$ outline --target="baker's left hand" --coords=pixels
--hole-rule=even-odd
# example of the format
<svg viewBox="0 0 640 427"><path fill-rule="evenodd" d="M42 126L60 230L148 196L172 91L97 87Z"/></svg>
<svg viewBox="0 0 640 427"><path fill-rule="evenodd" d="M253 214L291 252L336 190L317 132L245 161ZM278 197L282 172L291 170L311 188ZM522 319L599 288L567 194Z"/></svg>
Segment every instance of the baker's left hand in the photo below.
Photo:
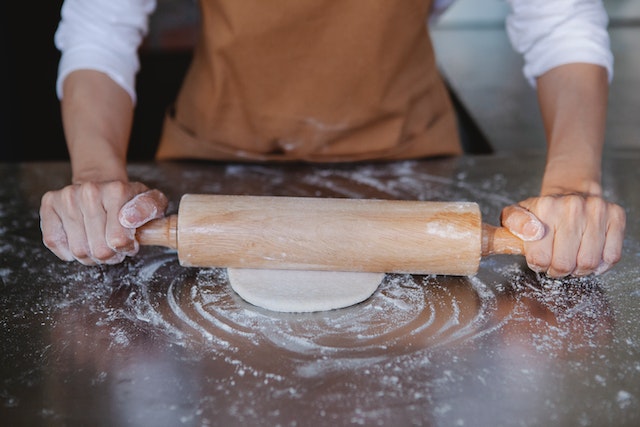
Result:
<svg viewBox="0 0 640 427"><path fill-rule="evenodd" d="M552 277L562 277L570 275L580 276L604 273L621 259L626 216L622 207L596 195L570 194L555 194L530 198L519 203L503 208L501 223L514 234L525 241L525 253L528 266L536 272L543 272Z"/></svg>

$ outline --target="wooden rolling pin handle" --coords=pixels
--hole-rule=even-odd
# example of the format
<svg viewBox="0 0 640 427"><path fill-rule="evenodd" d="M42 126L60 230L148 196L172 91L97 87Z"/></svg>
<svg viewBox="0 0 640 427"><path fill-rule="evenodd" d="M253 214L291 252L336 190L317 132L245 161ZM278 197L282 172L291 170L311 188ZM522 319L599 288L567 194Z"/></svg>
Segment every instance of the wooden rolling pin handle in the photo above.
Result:
<svg viewBox="0 0 640 427"><path fill-rule="evenodd" d="M524 250L523 241L503 227L497 227L486 224L482 224L482 257L486 256L499 254L520 255L524 255Z"/></svg>
<svg viewBox="0 0 640 427"><path fill-rule="evenodd" d="M175 249L177 249L177 215L172 215L160 219L154 220L137 229L136 234L137 241L142 245L148 245L163 246Z"/></svg>

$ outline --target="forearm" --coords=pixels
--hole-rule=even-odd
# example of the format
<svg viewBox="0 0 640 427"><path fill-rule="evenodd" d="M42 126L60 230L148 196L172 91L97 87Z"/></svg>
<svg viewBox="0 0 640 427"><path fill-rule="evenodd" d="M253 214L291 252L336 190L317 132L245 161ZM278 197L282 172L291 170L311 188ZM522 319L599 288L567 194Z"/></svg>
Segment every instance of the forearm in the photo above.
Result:
<svg viewBox="0 0 640 427"><path fill-rule="evenodd" d="M63 125L72 167L73 183L81 183L92 181L100 182L118 180L127 181L126 164L126 156L133 116L133 103L129 94L106 75L93 70L78 70L68 75L64 83L64 95L61 102Z"/></svg>
<svg viewBox="0 0 640 427"><path fill-rule="evenodd" d="M129 94L105 74L95 71L82 69L70 73L64 81L62 104L63 122L72 166L73 184L58 190L49 191L43 195L40 210L41 226L44 244L61 259L69 261L76 260L84 264L117 263L137 253L139 246L135 238L135 229L147 222L163 215L167 204L167 198L158 190L151 190L141 182L128 182L126 167L126 155L133 115L133 103Z"/></svg>
<svg viewBox="0 0 640 427"><path fill-rule="evenodd" d="M608 91L608 79L606 69L596 65L581 63L575 63L561 66L553 69L539 77L537 83L539 101L546 133L548 148L547 162L542 183L541 195L576 193L601 196L601 159L604 140Z"/></svg>
<svg viewBox="0 0 640 427"><path fill-rule="evenodd" d="M515 234L530 237L525 244L526 259L530 268L538 272L545 272L553 277L562 277L571 274L579 276L604 272L620 260L624 237L625 213L621 207L602 198L601 175L601 159L604 141L608 88L607 74L604 67L582 63L573 63L554 68L539 77L537 83L540 103L548 145L547 162L543 178L540 196L527 199L503 210L502 223ZM530 230L544 232L532 237Z"/></svg>

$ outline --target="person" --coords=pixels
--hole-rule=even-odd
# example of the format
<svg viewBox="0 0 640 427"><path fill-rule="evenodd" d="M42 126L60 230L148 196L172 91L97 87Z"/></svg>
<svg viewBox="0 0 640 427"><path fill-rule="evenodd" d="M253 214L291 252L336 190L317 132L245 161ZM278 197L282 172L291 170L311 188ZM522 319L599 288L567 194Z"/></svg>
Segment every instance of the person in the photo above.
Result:
<svg viewBox="0 0 640 427"><path fill-rule="evenodd" d="M451 103L438 71L428 31L429 14L445 9L450 0L389 1L327 0L200 0L201 27L193 59L173 107L166 116L157 153L157 159L197 158L218 160L336 162L407 159L462 154ZM531 269L556 277L604 273L620 259L625 227L625 210L602 197L601 170L608 88L614 68L607 30L607 15L601 0L509 0L512 9L506 25L514 48L524 55L524 73L537 91L547 138L547 156L540 193L503 209L501 223L525 241L526 261ZM155 0L65 0L55 39L61 55L57 88L72 169L72 184L44 194L40 209L43 243L61 259L86 264L117 263L139 251L134 229L164 214L168 201L161 191L127 179L126 156L136 97L134 82L139 65L136 51L147 30L147 19L155 7Z"/></svg>

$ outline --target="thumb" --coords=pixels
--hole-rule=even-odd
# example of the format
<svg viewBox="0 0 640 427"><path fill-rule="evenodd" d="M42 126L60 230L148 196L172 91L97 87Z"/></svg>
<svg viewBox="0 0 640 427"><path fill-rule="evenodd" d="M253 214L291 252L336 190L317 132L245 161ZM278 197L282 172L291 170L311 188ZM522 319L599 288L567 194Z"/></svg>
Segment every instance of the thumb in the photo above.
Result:
<svg viewBox="0 0 640 427"><path fill-rule="evenodd" d="M150 190L137 195L129 201L120 209L119 220L122 226L126 228L137 228L150 221L164 216L168 203L166 196L161 192L157 190Z"/></svg>
<svg viewBox="0 0 640 427"><path fill-rule="evenodd" d="M532 213L523 207L516 205L511 205L504 208L502 212L501 219L502 225L519 238L524 241L534 241L542 239L546 233L545 225Z"/></svg>

